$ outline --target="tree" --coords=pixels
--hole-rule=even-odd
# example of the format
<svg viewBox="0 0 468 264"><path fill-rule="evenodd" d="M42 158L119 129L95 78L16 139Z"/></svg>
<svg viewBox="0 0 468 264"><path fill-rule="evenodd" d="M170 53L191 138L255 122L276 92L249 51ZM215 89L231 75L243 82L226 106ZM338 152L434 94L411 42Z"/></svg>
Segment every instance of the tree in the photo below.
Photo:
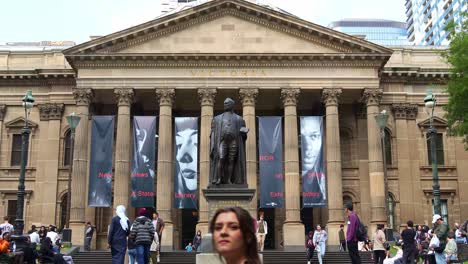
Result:
<svg viewBox="0 0 468 264"><path fill-rule="evenodd" d="M451 42L448 49L443 54L443 56L452 67L447 89L447 93L449 94L449 99L448 103L445 107L447 119L452 132L456 135L464 137L465 143L468 143L468 24L467 13L461 13L462 24L457 26L453 21L449 23L446 29L450 32Z"/></svg>

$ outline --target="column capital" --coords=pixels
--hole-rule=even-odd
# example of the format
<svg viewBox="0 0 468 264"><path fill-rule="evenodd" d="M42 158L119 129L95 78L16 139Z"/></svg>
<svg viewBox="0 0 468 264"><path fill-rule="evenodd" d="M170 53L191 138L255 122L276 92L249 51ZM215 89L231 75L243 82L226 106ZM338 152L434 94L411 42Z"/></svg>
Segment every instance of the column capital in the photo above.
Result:
<svg viewBox="0 0 468 264"><path fill-rule="evenodd" d="M394 114L395 119L406 119L407 117L407 113L409 105L404 103L396 103L398 104L393 104L392 103L391 108Z"/></svg>
<svg viewBox="0 0 468 264"><path fill-rule="evenodd" d="M161 89L156 89L156 94L158 101L160 105L165 105L173 107L172 106L173 102L174 104L175 96L175 89L173 88L159 88Z"/></svg>
<svg viewBox="0 0 468 264"><path fill-rule="evenodd" d="M415 120L417 116L418 110L418 105L416 104L409 104L407 108L407 119L411 120Z"/></svg>
<svg viewBox="0 0 468 264"><path fill-rule="evenodd" d="M338 88L326 88L322 90L322 100L325 104L325 106L337 106L339 103L339 99L342 93L342 89Z"/></svg>
<svg viewBox="0 0 468 264"><path fill-rule="evenodd" d="M132 104L134 97L134 92L132 88L117 88L113 90L116 97L116 100L118 104L118 106L129 106Z"/></svg>
<svg viewBox="0 0 468 264"><path fill-rule="evenodd" d="M203 106L213 106L215 102L215 98L217 93L217 89L215 88L199 88L197 91L200 103Z"/></svg>
<svg viewBox="0 0 468 264"><path fill-rule="evenodd" d="M6 111L6 105L2 104L0 106L0 121L3 121L4 119L4 118Z"/></svg>
<svg viewBox="0 0 468 264"><path fill-rule="evenodd" d="M64 104L50 103L45 103L47 104L42 104L38 105L38 106L40 113L40 120L42 121L55 120L61 120L64 108Z"/></svg>
<svg viewBox="0 0 468 264"><path fill-rule="evenodd" d="M281 97L284 106L296 106L299 96L300 92L300 88L282 88L281 91Z"/></svg>
<svg viewBox="0 0 468 264"><path fill-rule="evenodd" d="M93 96L94 96L93 91L91 88L78 88L73 90L73 95L77 105L85 106L89 106L90 102L91 103Z"/></svg>
<svg viewBox="0 0 468 264"><path fill-rule="evenodd" d="M367 104L367 106L375 105L379 105L382 97L383 91L380 89L365 88L362 95L362 101Z"/></svg>
<svg viewBox="0 0 468 264"><path fill-rule="evenodd" d="M249 105L253 106L255 105L257 96L258 96L259 91L258 88L243 88L239 89L239 96L244 107L245 106Z"/></svg>

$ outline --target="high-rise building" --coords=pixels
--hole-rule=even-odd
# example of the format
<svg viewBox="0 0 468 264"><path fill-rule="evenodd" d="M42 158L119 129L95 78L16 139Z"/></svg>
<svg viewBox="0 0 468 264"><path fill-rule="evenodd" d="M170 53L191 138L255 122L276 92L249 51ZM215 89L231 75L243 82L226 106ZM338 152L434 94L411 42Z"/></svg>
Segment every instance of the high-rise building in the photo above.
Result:
<svg viewBox="0 0 468 264"><path fill-rule="evenodd" d="M403 22L379 19L342 19L344 20L335 21L329 24L329 28L351 35L356 36L371 42L381 45L393 46L408 45L407 37L406 24Z"/></svg>
<svg viewBox="0 0 468 264"><path fill-rule="evenodd" d="M446 25L453 20L457 24L461 24L462 20L461 13L467 11L467 0L405 0L406 12L408 28L408 40L416 45L447 45L450 40L449 32L445 30Z"/></svg>

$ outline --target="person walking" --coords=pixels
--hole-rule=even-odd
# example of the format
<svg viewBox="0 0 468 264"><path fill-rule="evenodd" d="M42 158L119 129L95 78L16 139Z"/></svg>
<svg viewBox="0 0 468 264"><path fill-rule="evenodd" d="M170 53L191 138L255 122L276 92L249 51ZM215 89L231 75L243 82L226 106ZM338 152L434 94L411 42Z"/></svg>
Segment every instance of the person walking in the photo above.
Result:
<svg viewBox="0 0 468 264"><path fill-rule="evenodd" d="M129 264L135 264L136 262L137 251L136 250L135 238L134 234L129 234L127 244L128 253L129 257Z"/></svg>
<svg viewBox="0 0 468 264"><path fill-rule="evenodd" d="M151 220L146 216L146 209L142 208L138 211L138 216L133 223L131 229L130 233L135 235L135 241L137 253L137 260L138 264L149 264L150 248L154 238L155 234L155 230Z"/></svg>
<svg viewBox="0 0 468 264"><path fill-rule="evenodd" d="M91 249L91 243L94 231L94 229L92 225L91 226L91 222L87 222L86 224L85 237L85 249L86 251L90 251Z"/></svg>
<svg viewBox="0 0 468 264"><path fill-rule="evenodd" d="M440 242L439 247L434 248L434 253L436 261L437 264L446 264L446 260L445 255L443 251L444 251L446 245L446 241L449 230L448 226L440 215L437 214L433 216L433 218L432 223L436 226L434 230L434 235L436 235Z"/></svg>
<svg viewBox="0 0 468 264"><path fill-rule="evenodd" d="M325 254L326 247L327 233L325 230L322 230L320 225L319 223L316 227L316 231L314 233L313 239L319 262L321 264L323 263L323 258Z"/></svg>
<svg viewBox="0 0 468 264"><path fill-rule="evenodd" d="M259 213L259 219L257 222L256 234L259 252L264 250L264 246L265 238L268 232L268 228L267 223L264 219L264 213L265 212L261 211Z"/></svg>
<svg viewBox="0 0 468 264"><path fill-rule="evenodd" d="M198 230L196 235L194 236L193 241L193 249L196 251L198 251L201 244L202 237L201 234L201 230Z"/></svg>
<svg viewBox="0 0 468 264"><path fill-rule="evenodd" d="M340 246L339 250L342 251L346 251L346 239L344 231L344 226L342 223L340 226L339 234Z"/></svg>
<svg viewBox="0 0 468 264"><path fill-rule="evenodd" d="M45 225L41 226L38 232L39 237L40 239L41 244L42 242L46 237L47 235L47 230L45 226L43 226Z"/></svg>
<svg viewBox="0 0 468 264"><path fill-rule="evenodd" d="M311 263L315 249L314 241L313 239L314 233L313 231L309 231L308 235L306 239L305 248L306 248L308 264L312 264Z"/></svg>
<svg viewBox="0 0 468 264"><path fill-rule="evenodd" d="M159 246L159 250L157 251L160 251L162 242L162 236L165 226L164 220L163 219L159 217L159 213L156 210L153 214L153 221L152 221L155 231L158 236ZM158 257L158 261L159 263L159 259Z"/></svg>
<svg viewBox="0 0 468 264"><path fill-rule="evenodd" d="M446 255L446 260L448 263L453 260L453 261L458 260L458 254L457 245L455 239L454 240L455 235L453 232L449 232L447 236L447 242L446 246L444 250L444 254Z"/></svg>
<svg viewBox="0 0 468 264"><path fill-rule="evenodd" d="M373 243L374 263L377 264L383 264L386 254L385 255L385 250L386 250L384 245L386 241L385 233L383 232L384 226L383 224L379 224L378 223L376 232L373 235Z"/></svg>
<svg viewBox="0 0 468 264"><path fill-rule="evenodd" d="M130 222L128 218L125 213L126 208L122 205L118 205L116 208L116 216L113 217L111 223L109 230L108 239L108 246L111 250L112 258L112 264L123 264L124 262L127 245L127 237L129 234L129 230Z"/></svg>
<svg viewBox="0 0 468 264"><path fill-rule="evenodd" d="M403 241L403 263L405 264L409 261L410 263L414 263L417 254L416 247L416 232L414 229L414 225L413 221L409 220L407 223L407 225L406 229L402 231L401 236L401 237Z"/></svg>
<svg viewBox="0 0 468 264"><path fill-rule="evenodd" d="M358 249L358 244L357 231L359 223L359 219L353 210L353 204L348 202L345 206L345 212L348 218L348 224L346 236L348 252L351 259L352 264L359 264L362 262L361 261Z"/></svg>

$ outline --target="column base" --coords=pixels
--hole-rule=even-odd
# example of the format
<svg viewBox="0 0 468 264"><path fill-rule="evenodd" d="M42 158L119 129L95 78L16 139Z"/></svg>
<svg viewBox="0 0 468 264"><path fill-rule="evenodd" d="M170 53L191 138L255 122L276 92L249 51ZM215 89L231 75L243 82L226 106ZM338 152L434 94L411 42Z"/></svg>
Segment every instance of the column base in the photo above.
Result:
<svg viewBox="0 0 468 264"><path fill-rule="evenodd" d="M305 247L305 229L303 224L299 222L294 222L296 223L285 223L283 226L284 251L304 251Z"/></svg>
<svg viewBox="0 0 468 264"><path fill-rule="evenodd" d="M165 223L165 226L162 234L161 249L162 252L170 252L174 250L174 225L171 223Z"/></svg>
<svg viewBox="0 0 468 264"><path fill-rule="evenodd" d="M71 239L73 247L74 246L83 246L84 244L85 224L84 222L80 223L79 222L77 223L70 223L70 226L69 226L72 231L72 235Z"/></svg>

